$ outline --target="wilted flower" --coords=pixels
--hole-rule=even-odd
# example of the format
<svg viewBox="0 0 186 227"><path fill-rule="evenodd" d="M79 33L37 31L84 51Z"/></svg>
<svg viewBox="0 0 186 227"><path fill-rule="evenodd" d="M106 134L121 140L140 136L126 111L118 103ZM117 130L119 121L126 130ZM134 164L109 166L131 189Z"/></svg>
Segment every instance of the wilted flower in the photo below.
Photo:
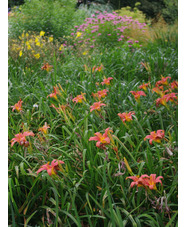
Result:
<svg viewBox="0 0 186 227"><path fill-rule="evenodd" d="M108 135L109 128L108 128L104 131L106 132L102 135L100 132L96 132L95 135L95 137L90 137L89 141L94 141L92 140L97 141L98 141L96 144L97 147L105 149L104 148L106 147L104 146L110 144L110 139Z"/></svg>
<svg viewBox="0 0 186 227"><path fill-rule="evenodd" d="M99 102L95 102L91 107L90 105L90 112L94 111L92 110L96 110L100 111L101 110L101 106L105 106L107 105L103 103L102 104L100 100Z"/></svg>
<svg viewBox="0 0 186 227"><path fill-rule="evenodd" d="M45 134L47 134L48 130L48 128L50 128L48 124L47 126L47 122L45 122L44 126L39 128L38 131L40 131L44 133Z"/></svg>
<svg viewBox="0 0 186 227"><path fill-rule="evenodd" d="M17 142L18 143L22 146L23 144L26 148L27 147L29 143L26 139L26 136L34 136L34 133L31 131L24 131L26 132L16 134L15 136L16 137L12 139L11 142L11 146L15 145L13 144Z"/></svg>
<svg viewBox="0 0 186 227"><path fill-rule="evenodd" d="M164 130L157 130L157 132L154 131L149 134L151 135L147 135L144 139L145 142L147 140L145 139L150 139L149 143L152 145L152 141L159 143L161 143L161 140L164 138L165 134Z"/></svg>
<svg viewBox="0 0 186 227"><path fill-rule="evenodd" d="M132 115L136 115L135 114L134 112L128 112L130 113L125 112L123 113L118 113L118 115L124 124L125 124L125 121L129 122L132 121Z"/></svg>
<svg viewBox="0 0 186 227"><path fill-rule="evenodd" d="M58 170L59 170L61 169L60 164L64 164L64 163L63 161L54 159L51 163L51 165L49 165L49 161L47 164L43 165L38 169L37 174L42 171L47 170L47 171L50 177L52 175L56 175Z"/></svg>
<svg viewBox="0 0 186 227"><path fill-rule="evenodd" d="M19 103L17 103L13 106L10 107L13 108L12 111L16 110L15 109L19 112L22 111L22 105L23 101L21 99L17 102Z"/></svg>

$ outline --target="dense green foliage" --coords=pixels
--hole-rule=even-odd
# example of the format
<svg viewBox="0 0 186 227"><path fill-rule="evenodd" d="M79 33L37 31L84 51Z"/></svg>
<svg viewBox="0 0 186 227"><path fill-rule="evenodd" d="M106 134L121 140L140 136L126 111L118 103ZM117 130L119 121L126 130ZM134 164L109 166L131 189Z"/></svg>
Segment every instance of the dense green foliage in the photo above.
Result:
<svg viewBox="0 0 186 227"><path fill-rule="evenodd" d="M52 8L43 6L43 11L47 15L36 15L36 7L41 7L41 1L33 0L30 16L35 16L35 20L29 21L27 17L21 22L21 17L17 13L10 15L9 58L8 116L9 152L8 158L9 164L8 195L9 226L88 226L92 227L103 226L136 226L178 226L178 130L177 85L178 72L177 39L176 25L158 25L152 28L135 21L127 17L119 17L122 21L118 22L118 15L100 13L96 7L85 8L75 11L69 1L65 3L70 7L65 10L57 3ZM162 176L161 181L155 183L156 187L150 188L147 180L142 187L131 187L131 179L125 178L144 174ZM96 141L88 141L98 132L102 134L109 128L109 142L105 143L104 138L100 140L103 146L96 146ZM140 101L135 99L131 92L141 90L139 86L148 82L145 95L140 97ZM146 136L157 130L163 130L165 135L150 143ZM49 164L55 159L63 161L51 175L49 170ZM118 113L134 113L131 121L122 122ZM101 107L100 111L90 110L94 103L100 101L106 105ZM20 141L16 135L27 131L35 133ZM25 17L29 15L28 6L32 3L27 2L20 10ZM171 94L176 98L166 99L164 104L158 103L158 99ZM163 86L164 91L159 93L153 92L153 88L157 87L157 83ZM99 99L96 93L106 88L108 94ZM84 97L81 102L76 103L75 99L80 93ZM56 15L57 7L61 7L57 12L65 12L60 18ZM112 77L110 84L103 83L105 78ZM46 122L49 127L46 131L42 129ZM43 165L47 166L41 172L37 172ZM17 22L20 32L13 27ZM119 29L114 28L112 17ZM167 77L166 83L162 85L161 81ZM135 22L140 26L133 29ZM54 19L47 23L48 17ZM89 17L85 22L82 17ZM76 15L84 15L77 19ZM95 21L99 16L101 21Z"/></svg>

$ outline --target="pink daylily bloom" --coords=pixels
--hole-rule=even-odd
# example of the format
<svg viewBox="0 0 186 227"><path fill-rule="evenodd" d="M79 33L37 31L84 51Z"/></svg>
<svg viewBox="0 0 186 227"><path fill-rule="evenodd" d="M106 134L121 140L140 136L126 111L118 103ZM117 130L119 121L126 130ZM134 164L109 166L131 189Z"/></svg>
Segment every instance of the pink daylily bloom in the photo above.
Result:
<svg viewBox="0 0 186 227"><path fill-rule="evenodd" d="M28 146L29 143L28 142L26 139L26 136L34 136L35 134L31 131L24 131L26 132L16 134L15 136L11 141L11 148L16 142L19 143L22 147L22 145L27 146Z"/></svg>
<svg viewBox="0 0 186 227"><path fill-rule="evenodd" d="M118 115L124 124L125 124L125 121L129 122L132 121L132 115L136 115L135 114L133 111L128 113L126 112L122 113L118 113Z"/></svg>
<svg viewBox="0 0 186 227"><path fill-rule="evenodd" d="M139 176L132 176L125 178L128 179L132 179L133 181L130 186L131 188L135 186L136 185L138 187L145 187L147 183L146 182L146 178L150 178L149 177L148 175L142 175L141 177Z"/></svg>
<svg viewBox="0 0 186 227"><path fill-rule="evenodd" d="M135 101L139 100L140 96L146 96L146 94L142 91L131 91L129 92L135 96L133 97L137 100Z"/></svg>
<svg viewBox="0 0 186 227"><path fill-rule="evenodd" d="M109 139L108 134L109 128L108 128L104 131L106 132L102 135L100 132L96 132L95 135L95 137L91 137L90 136L89 141L94 141L92 140L97 141L98 141L96 144L97 147L105 149L104 148L106 147L104 146L110 144L110 137Z"/></svg>
<svg viewBox="0 0 186 227"><path fill-rule="evenodd" d="M162 186L162 182L163 181L159 180L164 178L162 176L158 176L156 179L156 174L152 174L149 176L145 174L146 175L138 176L133 176L125 178L127 179L132 179L133 181L130 186L131 188L135 186L136 185L138 187L143 187L147 189L148 188L152 190L157 190L156 183L161 183Z"/></svg>
<svg viewBox="0 0 186 227"><path fill-rule="evenodd" d="M23 101L21 99L17 102L19 103L17 103L13 106L10 106L13 108L12 111L16 110L15 109L19 112L22 111L22 105Z"/></svg>
<svg viewBox="0 0 186 227"><path fill-rule="evenodd" d="M168 79L171 79L171 77L169 76L165 77L162 77L162 79L156 82L156 86L163 85L168 85Z"/></svg>
<svg viewBox="0 0 186 227"><path fill-rule="evenodd" d="M114 79L111 77L105 78L104 76L103 82L101 82L102 85L106 84L104 85L110 85L110 80Z"/></svg>
<svg viewBox="0 0 186 227"><path fill-rule="evenodd" d="M164 178L161 176L160 176L156 178L156 174L151 174L150 176L150 180L149 178L147 182L148 183L148 187L152 190L156 190L157 188L156 187L156 183L161 183L162 186L162 181L159 179L163 178L162 179Z"/></svg>
<svg viewBox="0 0 186 227"><path fill-rule="evenodd" d="M148 86L149 86L150 83L143 83L143 84L139 86L139 88L145 90L146 91Z"/></svg>
<svg viewBox="0 0 186 227"><path fill-rule="evenodd" d="M41 172L42 171L47 170L47 171L50 176L52 175L56 175L58 170L60 170L60 164L64 164L64 163L63 161L54 159L51 163L51 164L50 166L48 161L48 163L43 165L38 169L37 174Z"/></svg>
<svg viewBox="0 0 186 227"><path fill-rule="evenodd" d="M157 130L157 132L154 131L149 134L151 135L147 135L144 139L145 142L147 140L145 139L150 139L149 142L152 146L152 141L159 143L161 143L161 140L164 138L165 134L164 130Z"/></svg>
<svg viewBox="0 0 186 227"><path fill-rule="evenodd" d="M96 110L100 111L101 110L101 106L105 106L107 105L103 103L102 104L100 100L99 102L95 102L91 107L90 105L90 112L94 111L92 110Z"/></svg>
<svg viewBox="0 0 186 227"><path fill-rule="evenodd" d="M85 99L84 95L86 94L81 92L81 95L79 95L72 99L72 101L78 103L82 103L82 100L86 100Z"/></svg>

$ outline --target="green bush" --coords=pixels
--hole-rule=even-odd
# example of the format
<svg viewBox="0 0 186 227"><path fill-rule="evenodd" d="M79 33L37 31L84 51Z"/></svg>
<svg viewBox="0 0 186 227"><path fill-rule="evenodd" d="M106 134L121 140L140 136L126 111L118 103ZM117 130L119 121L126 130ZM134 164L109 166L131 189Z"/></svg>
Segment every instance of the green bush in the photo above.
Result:
<svg viewBox="0 0 186 227"><path fill-rule="evenodd" d="M18 9L14 9L12 15L9 19L10 29L11 34L17 37L21 35L25 30L25 32L30 31L40 32L41 30L45 31L48 35L52 35L57 38L65 35L69 34L73 24L83 20L85 17L85 12L81 10L80 12L75 10L76 0L60 0L56 1L46 0L34 0L30 1L26 0L24 5Z"/></svg>

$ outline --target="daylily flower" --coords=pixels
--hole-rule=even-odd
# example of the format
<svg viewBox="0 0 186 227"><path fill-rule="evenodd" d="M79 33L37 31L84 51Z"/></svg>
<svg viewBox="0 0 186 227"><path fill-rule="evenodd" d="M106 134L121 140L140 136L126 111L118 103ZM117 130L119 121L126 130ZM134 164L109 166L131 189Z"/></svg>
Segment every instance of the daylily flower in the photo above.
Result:
<svg viewBox="0 0 186 227"><path fill-rule="evenodd" d="M54 66L47 64L49 63L45 63L41 68L42 70L46 70L48 73L53 67Z"/></svg>
<svg viewBox="0 0 186 227"><path fill-rule="evenodd" d="M22 111L22 105L23 101L21 99L17 102L19 103L17 103L13 106L10 107L13 108L12 111L16 110L15 109L19 112Z"/></svg>
<svg viewBox="0 0 186 227"><path fill-rule="evenodd" d="M92 110L96 110L100 111L101 110L101 106L105 106L107 105L103 103L102 104L100 100L99 102L95 102L91 107L90 105L90 112L94 111Z"/></svg>
<svg viewBox="0 0 186 227"><path fill-rule="evenodd" d="M131 188L135 186L136 185L138 187L146 187L147 183L147 178L149 178L149 176L145 174L145 175L140 176L142 177L138 176L132 176L125 178L128 179L132 179L133 181L130 186Z"/></svg>
<svg viewBox="0 0 186 227"><path fill-rule="evenodd" d="M153 91L160 95L161 96L163 96L165 92L163 90L163 86L157 86L153 88L152 91Z"/></svg>
<svg viewBox="0 0 186 227"><path fill-rule="evenodd" d="M47 171L49 175L49 176L54 175L56 175L58 170L60 170L60 164L64 164L64 163L63 161L54 159L51 163L51 165L49 165L49 161L47 164L40 166L42 167L38 169L37 174L42 171L47 170Z"/></svg>
<svg viewBox="0 0 186 227"><path fill-rule="evenodd" d="M96 92L98 93L98 97L101 98L103 97L103 99L106 95L107 97L107 94L108 90L106 89Z"/></svg>
<svg viewBox="0 0 186 227"><path fill-rule="evenodd" d="M177 93L170 93L163 96L164 98L165 96L167 103L169 101L173 102L173 101L177 100L177 95L176 97Z"/></svg>
<svg viewBox="0 0 186 227"><path fill-rule="evenodd" d="M130 113L125 112L123 113L118 113L118 115L124 124L125 124L125 121L129 122L132 121L132 115L136 115L135 114L134 112L128 112Z"/></svg>
<svg viewBox="0 0 186 227"><path fill-rule="evenodd" d="M106 97L104 96L108 96L107 95L108 90L106 89L99 91L96 93L92 93L92 95L95 99L96 96L100 101L100 99Z"/></svg>
<svg viewBox="0 0 186 227"><path fill-rule="evenodd" d="M158 176L156 179L156 174L151 174L150 177L151 178L147 180L148 187L152 190L156 190L157 189L156 184L157 183L161 183L162 186L162 181L159 179L163 178L162 179L164 178L162 176Z"/></svg>
<svg viewBox="0 0 186 227"><path fill-rule="evenodd" d="M164 105L165 106L166 106L168 101L175 102L177 105L176 99L177 101L177 97L176 94L178 93L171 93L167 94L163 96L162 97L157 99L156 102L156 106L158 106L160 104Z"/></svg>
<svg viewBox="0 0 186 227"><path fill-rule="evenodd" d="M26 136L34 136L34 133L31 131L24 131L26 132L16 134L15 136L16 137L12 139L11 142L11 147L15 144L13 143L17 143L16 142L20 144L21 146L24 145L25 147L29 145L29 143L26 139Z"/></svg>
<svg viewBox="0 0 186 227"><path fill-rule="evenodd" d="M142 96L146 96L146 94L142 91L130 91L130 93L134 95L135 100L138 101L141 95Z"/></svg>
<svg viewBox="0 0 186 227"><path fill-rule="evenodd" d="M146 91L148 86L149 86L150 83L145 83L147 84L144 83L138 87L141 89L142 89Z"/></svg>
<svg viewBox="0 0 186 227"><path fill-rule="evenodd" d="M81 95L79 95L73 99L71 100L74 102L78 103L82 103L82 100L86 101L84 100L86 100L84 96L86 93L82 93L81 91Z"/></svg>
<svg viewBox="0 0 186 227"><path fill-rule="evenodd" d="M102 85L106 84L104 85L110 85L110 80L114 79L112 77L106 78L104 76L103 82L101 82Z"/></svg>
<svg viewBox="0 0 186 227"><path fill-rule="evenodd" d="M38 131L40 131L44 133L45 134L49 133L48 132L48 128L50 128L47 124L47 122L45 122L44 126L39 128Z"/></svg>
<svg viewBox="0 0 186 227"><path fill-rule="evenodd" d="M130 186L131 188L135 186L136 185L138 186L136 187L141 187L148 188L152 190L157 190L156 183L161 183L162 186L162 181L160 179L164 177L160 176L156 178L156 174L152 174L149 176L145 174L140 177L138 176L133 176L125 178L127 179L131 179L135 182L132 182Z"/></svg>
<svg viewBox="0 0 186 227"><path fill-rule="evenodd" d="M161 140L164 138L165 134L164 130L157 130L157 132L154 131L149 134L151 135L147 135L144 139L145 142L147 140L145 139L150 139L149 143L152 145L152 141L159 143L161 143Z"/></svg>
<svg viewBox="0 0 186 227"><path fill-rule="evenodd" d="M49 94L47 97L48 99L48 97L55 98L57 101L57 94L60 95L60 92L58 86L55 87L54 85L53 90L54 88L54 93Z"/></svg>
<svg viewBox="0 0 186 227"><path fill-rule="evenodd" d="M178 89L178 82L177 81L173 81L171 84L171 87L174 91L174 89Z"/></svg>
<svg viewBox="0 0 186 227"><path fill-rule="evenodd" d="M95 135L95 137L91 137L90 136L89 141L94 141L92 140L97 141L98 141L96 144L97 147L105 149L105 145L111 144L110 143L110 138L108 136L109 128L108 128L104 131L106 132L102 135L100 132L96 132Z"/></svg>
<svg viewBox="0 0 186 227"><path fill-rule="evenodd" d="M156 99L156 106L160 106L158 105L161 104L165 106L167 105L167 99L164 95L163 97Z"/></svg>
<svg viewBox="0 0 186 227"><path fill-rule="evenodd" d="M99 67L94 66L92 69L92 72L97 71L101 72L100 71L105 67L101 64Z"/></svg>
<svg viewBox="0 0 186 227"><path fill-rule="evenodd" d="M163 85L168 85L168 79L171 79L171 77L169 76L165 77L161 77L162 79L156 82L156 86Z"/></svg>

